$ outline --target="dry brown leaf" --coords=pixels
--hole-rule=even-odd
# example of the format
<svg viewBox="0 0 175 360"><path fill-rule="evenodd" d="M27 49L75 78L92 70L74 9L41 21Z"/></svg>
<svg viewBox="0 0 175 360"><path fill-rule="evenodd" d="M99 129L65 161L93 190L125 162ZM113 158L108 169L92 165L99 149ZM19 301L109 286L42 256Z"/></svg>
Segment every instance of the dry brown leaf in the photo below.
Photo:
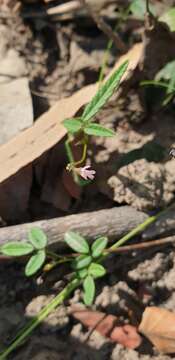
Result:
<svg viewBox="0 0 175 360"><path fill-rule="evenodd" d="M62 124L62 121L66 118L70 118L74 116L81 107L90 101L95 94L98 88L98 84L94 84L85 87L75 93L71 96L59 101L47 112L40 117L31 128L28 129L18 135L7 143L0 147L0 182L2 182L36 159L61 140L66 135L66 130ZM123 62L127 59L130 60L128 70L123 77L122 81L127 77L129 73L135 69L141 57L142 51L142 44L140 43L132 47L128 53L120 57L120 58L116 63L112 72Z"/></svg>
<svg viewBox="0 0 175 360"><path fill-rule="evenodd" d="M72 315L77 319L81 321L81 323L89 328L99 332L102 336L107 337L112 341L119 343L128 348L133 349L137 348L141 344L142 340L135 327L131 325L124 325L116 326L117 320L118 320L116 316L112 315L108 315L104 313L96 311L84 310L79 310L75 308L72 312Z"/></svg>
<svg viewBox="0 0 175 360"><path fill-rule="evenodd" d="M139 331L145 335L154 345L160 352L167 353L175 353L175 313L168 311L168 310L156 307L147 307L143 314L141 323L139 327Z"/></svg>

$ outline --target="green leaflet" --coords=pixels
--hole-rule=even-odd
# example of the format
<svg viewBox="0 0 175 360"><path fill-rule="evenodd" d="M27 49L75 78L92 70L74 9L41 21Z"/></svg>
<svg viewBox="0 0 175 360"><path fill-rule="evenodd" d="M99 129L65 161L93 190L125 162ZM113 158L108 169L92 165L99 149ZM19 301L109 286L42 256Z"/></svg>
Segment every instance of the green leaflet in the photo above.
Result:
<svg viewBox="0 0 175 360"><path fill-rule="evenodd" d="M132 13L134 17L141 20L145 18L144 17L146 12L146 0L132 0L131 5L129 7L130 12ZM149 5L150 9L153 14L155 13L155 10L153 5Z"/></svg>
<svg viewBox="0 0 175 360"><path fill-rule="evenodd" d="M42 249L46 247L47 243L47 237L43 230L37 227L32 227L29 232L28 237L33 246L37 249Z"/></svg>
<svg viewBox="0 0 175 360"><path fill-rule="evenodd" d="M96 123L90 123L84 128L84 132L89 135L99 136L106 137L110 137L115 135L115 132L110 129L108 129Z"/></svg>
<svg viewBox="0 0 175 360"><path fill-rule="evenodd" d="M167 24L171 32L174 32L175 30L175 7L172 7L159 18L159 21L161 21Z"/></svg>
<svg viewBox="0 0 175 360"><path fill-rule="evenodd" d="M89 266L92 260L92 257L89 255L81 255L77 257L76 257L74 261L72 262L72 266L74 270L79 270L85 268Z"/></svg>
<svg viewBox="0 0 175 360"><path fill-rule="evenodd" d="M45 260L46 256L45 250L39 250L37 253L30 258L25 268L25 275L27 276L31 276L37 272L41 267L43 264Z"/></svg>
<svg viewBox="0 0 175 360"><path fill-rule="evenodd" d="M70 231L65 234L65 238L64 239L68 246L72 248L75 251L82 254L88 254L89 252L89 246L87 242L83 237L76 233L72 231Z"/></svg>
<svg viewBox="0 0 175 360"><path fill-rule="evenodd" d="M101 87L91 101L85 108L82 116L83 122L87 122L88 121L100 110L113 94L115 90L119 87L120 81L126 70L128 66L129 61L125 61L110 77Z"/></svg>
<svg viewBox="0 0 175 360"><path fill-rule="evenodd" d="M106 270L102 265L95 263L91 263L88 270L88 274L92 276L93 278L97 278L102 277L106 274Z"/></svg>
<svg viewBox="0 0 175 360"><path fill-rule="evenodd" d="M84 294L83 295L84 303L88 306L92 305L94 299L95 293L95 284L94 280L92 276L88 275L83 282L83 283Z"/></svg>
<svg viewBox="0 0 175 360"><path fill-rule="evenodd" d="M99 257L102 253L105 248L106 248L108 241L107 237L101 237L99 238L93 243L91 247L92 255L95 258Z"/></svg>
<svg viewBox="0 0 175 360"><path fill-rule="evenodd" d="M69 132L73 134L77 132L81 129L82 125L82 120L74 118L70 119L67 119L63 121L63 123L65 127L68 131Z"/></svg>
<svg viewBox="0 0 175 360"><path fill-rule="evenodd" d="M3 245L0 250L4 255L11 256L21 256L30 254L34 249L32 245L32 244L25 242L21 243L16 241L12 242L10 242L6 244Z"/></svg>

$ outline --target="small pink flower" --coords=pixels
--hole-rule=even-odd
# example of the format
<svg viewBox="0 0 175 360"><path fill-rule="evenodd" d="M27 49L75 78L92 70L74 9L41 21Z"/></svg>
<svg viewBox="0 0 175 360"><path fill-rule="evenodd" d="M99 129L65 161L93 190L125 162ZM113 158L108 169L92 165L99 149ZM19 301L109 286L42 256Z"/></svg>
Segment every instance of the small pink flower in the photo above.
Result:
<svg viewBox="0 0 175 360"><path fill-rule="evenodd" d="M89 180L93 180L95 176L96 171L92 169L91 170L89 165L79 168L77 168L79 175L86 180L91 179Z"/></svg>

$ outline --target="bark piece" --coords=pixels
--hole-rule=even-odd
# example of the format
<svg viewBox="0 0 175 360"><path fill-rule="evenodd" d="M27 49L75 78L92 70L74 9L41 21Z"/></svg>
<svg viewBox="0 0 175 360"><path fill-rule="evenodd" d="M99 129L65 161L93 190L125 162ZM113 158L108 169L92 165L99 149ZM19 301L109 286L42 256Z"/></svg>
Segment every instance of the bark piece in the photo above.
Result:
<svg viewBox="0 0 175 360"><path fill-rule="evenodd" d="M4 144L16 135L22 131L32 126L33 122L33 110L32 101L29 89L28 82L28 78L18 78L20 79L14 80L4 84L0 82L0 126L1 130L0 135L0 144ZM14 155L15 153L15 147L14 150Z"/></svg>
<svg viewBox="0 0 175 360"><path fill-rule="evenodd" d="M142 237L144 239L152 239L156 237L160 237L174 234L175 230L175 204L174 204L164 213L162 213L155 223L151 224L150 227L143 232Z"/></svg>
<svg viewBox="0 0 175 360"><path fill-rule="evenodd" d="M139 212L131 207L127 206L102 210L86 213L62 217L49 220L36 221L36 222L13 226L0 229L0 245L9 241L15 240L18 241L22 241L26 238L27 232L31 227L37 226L43 229L47 233L49 245L53 245L56 249L63 247L64 243L64 235L66 231L71 230L79 232L83 236L90 240L94 240L97 236L107 236L110 240L119 238L147 219L148 216L143 212Z"/></svg>

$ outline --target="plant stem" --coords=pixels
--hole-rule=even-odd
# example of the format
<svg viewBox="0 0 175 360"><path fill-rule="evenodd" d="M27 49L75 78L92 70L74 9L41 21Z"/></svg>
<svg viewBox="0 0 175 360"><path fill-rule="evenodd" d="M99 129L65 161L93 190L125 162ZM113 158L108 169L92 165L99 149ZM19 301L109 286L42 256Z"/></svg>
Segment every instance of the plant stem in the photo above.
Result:
<svg viewBox="0 0 175 360"><path fill-rule="evenodd" d="M62 257L61 255L57 255L57 254L49 250L46 250L46 255L51 258L55 260L59 260L63 258Z"/></svg>
<svg viewBox="0 0 175 360"><path fill-rule="evenodd" d="M164 238L155 240L147 241L139 243L128 245L122 246L118 248L114 249L108 249L108 253L122 253L130 251L138 250L142 250L147 248L159 246L165 245L173 243L175 243L175 236L171 236Z"/></svg>
<svg viewBox="0 0 175 360"><path fill-rule="evenodd" d="M71 147L70 143L71 145L72 140L69 134L68 133L68 138L65 142L66 154L67 152L68 159L70 164L73 164L74 163L74 159ZM73 168L72 170L73 174L73 178L76 183L79 183L79 179L77 174L74 170Z"/></svg>
<svg viewBox="0 0 175 360"><path fill-rule="evenodd" d="M81 164L85 161L87 152L87 142L85 142L83 146L83 150L82 157L79 161L73 163L73 166L76 166Z"/></svg>
<svg viewBox="0 0 175 360"><path fill-rule="evenodd" d="M81 280L75 279L73 279L53 300L41 310L37 316L23 329L22 329L13 342L0 356L0 360L5 360L8 355L20 345L43 320L59 305L72 293L75 288L76 288L81 284Z"/></svg>
<svg viewBox="0 0 175 360"><path fill-rule="evenodd" d="M149 15L150 13L149 0L146 0L146 11Z"/></svg>
<svg viewBox="0 0 175 360"><path fill-rule="evenodd" d="M142 224L138 225L135 229L131 230L129 233L124 236L109 248L111 250L115 249L119 247L136 235L138 234L151 224L157 220L158 218L162 213L162 210L161 212L154 216L152 216L145 220Z"/></svg>
<svg viewBox="0 0 175 360"><path fill-rule="evenodd" d="M106 47L103 59L102 64L99 75L98 84L99 82L99 87L100 87L104 78L105 68L106 68L109 56L109 53L111 49L113 44L113 40L112 39L108 41L107 48Z"/></svg>
<svg viewBox="0 0 175 360"><path fill-rule="evenodd" d="M129 240L136 235L137 235L150 225L156 221L159 217L173 206L173 205L169 207L169 208L159 212L157 215L152 216L147 219L141 224L140 224L135 228L128 233L115 243L107 249L105 249L103 255L102 254L102 259L105 257L114 250L118 248Z"/></svg>

